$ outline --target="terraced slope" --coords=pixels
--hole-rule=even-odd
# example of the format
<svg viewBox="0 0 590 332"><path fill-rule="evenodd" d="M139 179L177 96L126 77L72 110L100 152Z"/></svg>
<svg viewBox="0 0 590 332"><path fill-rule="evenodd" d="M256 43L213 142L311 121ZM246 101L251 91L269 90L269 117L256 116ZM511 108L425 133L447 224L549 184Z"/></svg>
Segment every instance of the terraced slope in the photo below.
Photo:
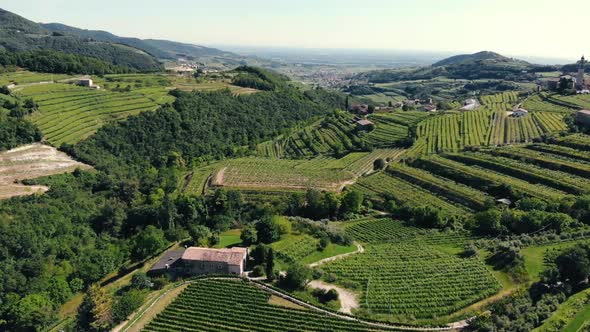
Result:
<svg viewBox="0 0 590 332"><path fill-rule="evenodd" d="M99 128L110 121L118 121L135 114L156 109L159 105L170 100L170 98L165 98L167 91L161 87L136 89L128 92L97 90L82 87L71 84L45 84L26 87L18 92L25 98L33 98L39 105L39 111L32 116L32 121L41 129L45 139L55 146L59 146L64 143L73 144L91 135Z"/></svg>

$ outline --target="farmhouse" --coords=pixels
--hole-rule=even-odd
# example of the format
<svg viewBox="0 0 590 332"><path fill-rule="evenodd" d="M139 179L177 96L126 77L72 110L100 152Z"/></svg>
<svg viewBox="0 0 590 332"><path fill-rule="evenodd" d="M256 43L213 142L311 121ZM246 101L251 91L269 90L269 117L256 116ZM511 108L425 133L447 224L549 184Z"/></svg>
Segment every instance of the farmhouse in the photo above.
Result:
<svg viewBox="0 0 590 332"><path fill-rule="evenodd" d="M148 272L149 275L154 276L170 273L177 275L188 276L192 276L212 274L230 274L239 275L243 274L246 264L248 249L236 247L228 249L218 249L195 247L188 247L190 248L171 251L165 254Z"/></svg>
<svg viewBox="0 0 590 332"><path fill-rule="evenodd" d="M357 105L353 105L348 109L351 111L361 115L365 115L368 114L369 108L369 106L365 104L355 104Z"/></svg>
<svg viewBox="0 0 590 332"><path fill-rule="evenodd" d="M590 110L581 110L576 113L576 121L581 124L590 126Z"/></svg>
<svg viewBox="0 0 590 332"><path fill-rule="evenodd" d="M374 127L374 123L368 120L364 119L360 120L359 119L356 123L357 125L357 129L362 130L372 130Z"/></svg>
<svg viewBox="0 0 590 332"><path fill-rule="evenodd" d="M436 112L437 110L437 109L436 105L433 104L423 105L423 110L427 112Z"/></svg>

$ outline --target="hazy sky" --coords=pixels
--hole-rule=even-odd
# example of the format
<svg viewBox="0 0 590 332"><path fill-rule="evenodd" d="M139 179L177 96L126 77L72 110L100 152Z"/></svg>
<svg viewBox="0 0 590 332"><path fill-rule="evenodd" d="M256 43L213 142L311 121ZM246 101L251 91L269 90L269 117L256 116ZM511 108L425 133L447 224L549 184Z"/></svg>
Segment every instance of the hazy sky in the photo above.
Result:
<svg viewBox="0 0 590 332"><path fill-rule="evenodd" d="M140 0L0 0L0 7L17 13L35 21L46 22L58 22L82 28L106 30L124 36L167 39L206 45L221 44L323 48L364 48L466 52L490 50L506 54L577 58L584 53L590 54L587 29L590 12L590 0L555 1L551 0L279 0Z"/></svg>

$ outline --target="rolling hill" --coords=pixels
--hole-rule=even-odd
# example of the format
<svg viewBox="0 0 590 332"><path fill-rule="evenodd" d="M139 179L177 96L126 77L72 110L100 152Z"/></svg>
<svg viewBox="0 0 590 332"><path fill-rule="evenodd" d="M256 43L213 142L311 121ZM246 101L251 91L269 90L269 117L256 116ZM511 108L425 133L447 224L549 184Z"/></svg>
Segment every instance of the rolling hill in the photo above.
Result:
<svg viewBox="0 0 590 332"><path fill-rule="evenodd" d="M459 55L444 59L430 66L407 69L394 69L373 71L356 75L360 80L364 80L375 83L382 83L402 81L421 80L426 80L438 77L445 77L453 79L466 79L470 80L479 79L500 79L511 80L517 77L524 71L534 70L535 66L525 61L509 58L493 52L484 51L468 55Z"/></svg>
<svg viewBox="0 0 590 332"><path fill-rule="evenodd" d="M525 66L529 65L527 62L515 59L509 58L497 53L488 51L477 52L479 53L469 54L465 54L453 56L442 60L437 62L432 65L434 67L448 66L455 65L462 65L474 63L498 64L505 65L520 65Z"/></svg>
<svg viewBox="0 0 590 332"><path fill-rule="evenodd" d="M65 53L96 58L106 61L115 65L128 67L140 71L156 71L163 68L156 58L142 49L109 41L103 41L50 31L41 25L5 10L0 9L0 50L5 50L11 52L19 52L41 50L51 50Z"/></svg>
<svg viewBox="0 0 590 332"><path fill-rule="evenodd" d="M239 62L240 56L233 53L198 45L177 42L165 40L151 39L143 39L128 37L121 37L106 31L92 30L81 29L58 23L41 24L40 26L52 32L83 38L87 38L99 41L123 44L143 50L160 59L174 60L181 56L198 59L216 57L232 59Z"/></svg>

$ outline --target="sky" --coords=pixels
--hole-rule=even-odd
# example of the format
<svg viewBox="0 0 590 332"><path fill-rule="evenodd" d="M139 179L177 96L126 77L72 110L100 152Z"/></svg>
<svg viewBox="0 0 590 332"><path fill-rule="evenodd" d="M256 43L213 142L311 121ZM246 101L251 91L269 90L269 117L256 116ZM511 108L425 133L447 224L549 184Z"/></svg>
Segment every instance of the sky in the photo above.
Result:
<svg viewBox="0 0 590 332"><path fill-rule="evenodd" d="M87 29L106 30L121 36L164 39L206 45L274 46L279 47L308 48L384 49L462 53L489 50L508 55L517 55L577 59L583 54L590 55L587 30L590 13L590 0L555 1L551 0L277 0L224 0L220 1L184 0L109 0L91 1L69 0L0 0L0 7L38 22L57 22Z"/></svg>

